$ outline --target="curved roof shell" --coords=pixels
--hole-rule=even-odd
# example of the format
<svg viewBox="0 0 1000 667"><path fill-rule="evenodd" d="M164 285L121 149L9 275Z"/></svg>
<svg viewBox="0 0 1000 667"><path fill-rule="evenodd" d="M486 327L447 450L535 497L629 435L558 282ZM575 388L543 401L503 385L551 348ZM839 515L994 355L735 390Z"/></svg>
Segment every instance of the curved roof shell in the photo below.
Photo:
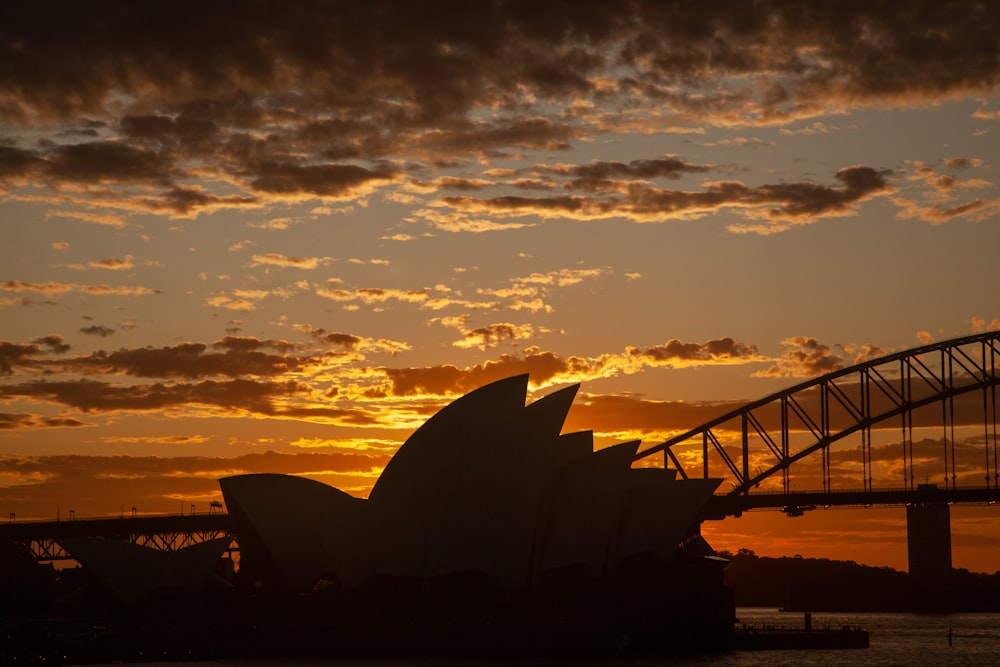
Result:
<svg viewBox="0 0 1000 667"><path fill-rule="evenodd" d="M244 557L253 558L294 590L309 590L318 578L336 578L346 587L360 586L377 575L429 578L475 570L508 587L531 586L546 569L576 566L595 578L614 571L621 559L644 552L668 559L690 528L719 480L675 480L668 470L638 470L630 468L639 442L626 443L595 452L591 432L560 433L579 386L564 388L526 406L528 375L519 375L488 384L450 403L414 432L391 459L366 500L357 499L321 483L283 475L242 475L219 480L230 512L234 516Z"/></svg>

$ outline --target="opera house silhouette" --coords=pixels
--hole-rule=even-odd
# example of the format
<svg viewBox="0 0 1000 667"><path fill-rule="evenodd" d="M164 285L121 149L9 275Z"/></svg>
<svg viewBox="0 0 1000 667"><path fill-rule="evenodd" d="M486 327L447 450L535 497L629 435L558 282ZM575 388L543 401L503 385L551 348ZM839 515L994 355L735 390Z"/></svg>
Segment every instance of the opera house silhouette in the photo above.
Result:
<svg viewBox="0 0 1000 667"><path fill-rule="evenodd" d="M161 644L180 655L191 648L216 657L329 657L351 655L405 654L644 651L672 652L725 650L732 635L735 613L733 591L723 584L725 561L699 535L699 514L720 480L679 479L667 468L632 468L638 440L595 450L592 431L561 433L578 386L567 387L527 405L527 374L490 383L452 402L419 427L394 454L365 500L307 478L278 474L245 474L219 480L239 551L239 567L232 584L219 585L220 558L229 545L228 537L171 553L97 539L68 540L64 546L125 605L129 619L141 610L143 625L121 620L109 645L128 639L144 649ZM164 613L157 610L163 588L175 591Z"/></svg>
<svg viewBox="0 0 1000 667"><path fill-rule="evenodd" d="M675 479L675 470L632 467L638 440L594 451L592 432L560 433L578 388L575 384L525 406L529 376L521 375L494 382L455 400L418 428L395 453L365 500L306 478L275 474L247 474L219 480L241 550L240 574L256 589L303 594L322 592L330 599L347 600L392 628L400 648L455 646L490 648L521 645L531 648L597 648L625 644L669 650L703 650L706 643L722 642L733 621L732 594L722 584L722 561L700 537L698 514L721 480ZM364 635L364 627L354 618L352 636ZM428 622L409 616L416 604ZM399 619L385 612L404 609Z"/></svg>

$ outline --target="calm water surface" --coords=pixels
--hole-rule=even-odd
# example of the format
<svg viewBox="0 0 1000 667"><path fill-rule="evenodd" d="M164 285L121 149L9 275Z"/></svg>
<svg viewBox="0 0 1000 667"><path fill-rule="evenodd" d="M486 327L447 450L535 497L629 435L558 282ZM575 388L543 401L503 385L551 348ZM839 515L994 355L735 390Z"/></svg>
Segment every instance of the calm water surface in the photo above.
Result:
<svg viewBox="0 0 1000 667"><path fill-rule="evenodd" d="M871 648L861 649L798 651L739 651L721 655L676 658L659 656L549 659L545 660L522 659L386 660L265 661L249 660L222 660L209 662L149 663L163 667L272 667L287 664L296 667L399 667L464 666L502 667L540 664L566 666L621 667L654 665L755 667L863 665L867 667L899 665L1000 666L1000 614L915 615L911 614L840 614L815 612L812 616L814 628L854 626L869 630ZM781 613L773 609L740 608L737 613L741 622L759 627L768 624L787 627L802 627L802 614ZM950 644L948 638L949 628L953 632Z"/></svg>

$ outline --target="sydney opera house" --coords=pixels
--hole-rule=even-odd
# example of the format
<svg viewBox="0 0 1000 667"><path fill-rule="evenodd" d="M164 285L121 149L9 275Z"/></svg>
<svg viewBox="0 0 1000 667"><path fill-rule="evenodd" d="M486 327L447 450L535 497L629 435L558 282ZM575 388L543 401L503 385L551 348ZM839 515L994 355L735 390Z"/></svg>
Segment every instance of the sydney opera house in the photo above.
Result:
<svg viewBox="0 0 1000 667"><path fill-rule="evenodd" d="M732 597L721 583L724 564L698 535L698 514L720 481L677 478L666 468L632 468L639 442L630 442L594 451L592 432L560 432L578 386L566 388L525 406L528 378L525 374L495 382L455 400L416 430L391 459L365 500L303 477L252 473L219 480L241 551L241 576L254 590L318 595L359 612L343 618L353 639L365 635L365 617L403 647L413 642L453 644L598 647L625 643L664 649L698 649L725 636L733 621Z"/></svg>
<svg viewBox="0 0 1000 667"><path fill-rule="evenodd" d="M596 652L628 649L664 652L725 650L735 622L732 591L723 584L725 566L699 534L699 515L719 480L677 479L669 468L633 467L638 441L595 450L592 432L561 432L578 387L564 388L527 405L527 375L495 381L456 400L425 422L394 454L365 500L307 478L275 474L243 474L219 480L233 534L170 552L117 540L81 537L63 540L63 546L83 567L76 572L120 607L113 633L103 617L104 639L93 637L89 621L62 632L63 645L122 660L120 645L130 642L134 654L148 656L152 647L189 658L192 647L217 657L303 657L413 653ZM224 557L234 538L239 548L239 571ZM88 619L101 607L88 603L81 618Z"/></svg>

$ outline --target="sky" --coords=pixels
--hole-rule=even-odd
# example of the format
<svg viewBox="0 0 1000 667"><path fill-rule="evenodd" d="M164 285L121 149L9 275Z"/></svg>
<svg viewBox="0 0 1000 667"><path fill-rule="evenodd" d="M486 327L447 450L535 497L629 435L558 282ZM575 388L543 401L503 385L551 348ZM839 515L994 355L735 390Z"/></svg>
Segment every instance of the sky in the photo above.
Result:
<svg viewBox="0 0 1000 667"><path fill-rule="evenodd" d="M1000 5L990 2L436 2L372 2L220 3L4 3L0 8L0 511L17 520L208 510L222 476L255 471L305 475L364 497L395 449L429 416L458 396L495 379L528 372L532 400L573 383L581 384L565 430L593 429L598 447L638 439L651 446L718 413L832 370L926 343L1000 328L996 255L1000 238ZM906 569L905 513L895 509L816 511L795 519L764 511L703 526L716 548L842 559ZM1000 571L1000 509L956 506L952 511L954 565L982 572Z"/></svg>

